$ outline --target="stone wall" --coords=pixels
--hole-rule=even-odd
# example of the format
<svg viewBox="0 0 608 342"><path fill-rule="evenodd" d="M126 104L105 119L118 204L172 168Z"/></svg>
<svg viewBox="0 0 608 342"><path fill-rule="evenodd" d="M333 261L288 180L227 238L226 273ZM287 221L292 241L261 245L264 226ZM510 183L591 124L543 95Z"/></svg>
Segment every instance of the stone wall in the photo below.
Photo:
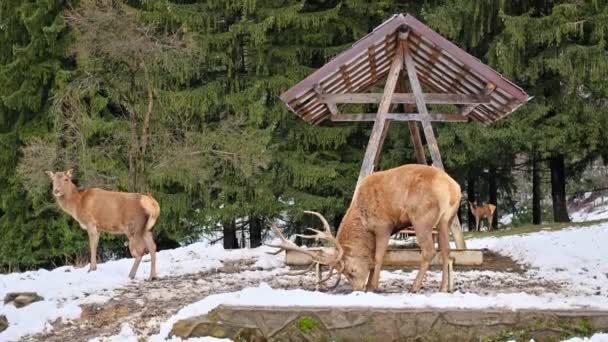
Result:
<svg viewBox="0 0 608 342"><path fill-rule="evenodd" d="M533 339L537 342L554 341L573 336L587 336L598 331L608 331L608 311L552 311L530 310L513 311L492 309L480 310L400 309L342 308L299 308L219 306L206 315L178 321L173 326L172 335L184 338L210 336L222 338L230 338L236 341L497 341Z"/></svg>

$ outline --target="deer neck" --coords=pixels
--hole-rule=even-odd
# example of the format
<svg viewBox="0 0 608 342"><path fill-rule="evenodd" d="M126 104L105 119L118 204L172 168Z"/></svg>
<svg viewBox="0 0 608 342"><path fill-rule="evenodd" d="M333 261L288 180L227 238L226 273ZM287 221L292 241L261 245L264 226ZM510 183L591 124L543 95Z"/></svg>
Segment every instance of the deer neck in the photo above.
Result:
<svg viewBox="0 0 608 342"><path fill-rule="evenodd" d="M368 257L372 258L375 250L375 237L372 231L366 229L365 218L357 211L353 211L349 210L346 214L338 230L337 239L344 250L345 255L349 256Z"/></svg>
<svg viewBox="0 0 608 342"><path fill-rule="evenodd" d="M57 202L61 208L71 216L76 219L78 214L78 207L80 202L81 196L80 192L77 190L76 186L72 184L71 189L64 194L64 196L57 198Z"/></svg>

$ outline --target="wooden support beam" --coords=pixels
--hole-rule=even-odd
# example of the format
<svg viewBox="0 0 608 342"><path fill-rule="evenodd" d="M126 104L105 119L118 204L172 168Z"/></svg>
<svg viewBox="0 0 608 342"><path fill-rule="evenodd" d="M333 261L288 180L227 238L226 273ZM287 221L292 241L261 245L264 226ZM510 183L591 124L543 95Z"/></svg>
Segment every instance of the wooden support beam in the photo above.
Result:
<svg viewBox="0 0 608 342"><path fill-rule="evenodd" d="M459 113L462 115L468 115L480 104L469 104L469 105L462 107ZM492 83L488 83L482 95L480 96L484 96L490 98L490 94L495 90L496 86Z"/></svg>
<svg viewBox="0 0 608 342"><path fill-rule="evenodd" d="M393 94L394 93L399 74L403 66L403 49L401 43L402 39L397 39L397 48L386 79L384 90L379 106L365 154L357 183L357 189L365 177L372 173L380 152L387 127L389 123L385 116L390 107Z"/></svg>
<svg viewBox="0 0 608 342"><path fill-rule="evenodd" d="M448 94L436 93L428 93L423 95L426 104L483 104L490 103L492 97L484 95L449 94ZM346 93L344 94L324 94L319 96L319 102L326 103L354 103L358 104L373 103L379 103L383 94L377 93ZM394 93L392 99L392 103L409 104L417 103L416 102L414 94L408 93Z"/></svg>
<svg viewBox="0 0 608 342"><path fill-rule="evenodd" d="M414 62L412 57L406 45L403 52L403 61L407 70L411 88L415 96L417 108L423 118L422 123L423 129L433 162L434 166L444 170L444 167L442 162L440 153L431 124L430 116L428 112L420 84L417 75ZM460 224L457 217L452 222L450 229L457 248L462 249L466 249L466 245Z"/></svg>
<svg viewBox="0 0 608 342"><path fill-rule="evenodd" d="M408 121L408 127L410 132L411 140L414 146L416 157L417 163L426 165L427 164L423 146L417 122L413 121Z"/></svg>
<svg viewBox="0 0 608 342"><path fill-rule="evenodd" d="M326 105L328 109L332 115L336 115L340 113L335 102L325 102ZM313 89L317 95L318 98L324 96L325 92L323 88L320 84L316 83L313 87Z"/></svg>
<svg viewBox="0 0 608 342"><path fill-rule="evenodd" d="M426 119L432 122L468 122L470 118L457 114L428 113L426 118L424 115L417 113L385 113L384 118L391 121L422 121ZM375 121L379 114L374 113L354 113L352 114L339 114L330 116L331 121L338 122L374 121Z"/></svg>
<svg viewBox="0 0 608 342"><path fill-rule="evenodd" d="M428 112L420 84L417 75L413 59L406 46L403 54L411 89L414 93L417 107L422 119L421 121L423 129L433 162L433 165L443 170L444 168L439 150L431 124L431 118Z"/></svg>
<svg viewBox="0 0 608 342"><path fill-rule="evenodd" d="M408 121L408 126L410 133L410 139L414 147L417 163L426 165L426 158L418 126L415 121ZM402 71L397 84L396 89L399 92L404 93L408 91L408 88L405 81L406 76L404 70ZM413 107L411 104L401 104L403 113L413 112Z"/></svg>

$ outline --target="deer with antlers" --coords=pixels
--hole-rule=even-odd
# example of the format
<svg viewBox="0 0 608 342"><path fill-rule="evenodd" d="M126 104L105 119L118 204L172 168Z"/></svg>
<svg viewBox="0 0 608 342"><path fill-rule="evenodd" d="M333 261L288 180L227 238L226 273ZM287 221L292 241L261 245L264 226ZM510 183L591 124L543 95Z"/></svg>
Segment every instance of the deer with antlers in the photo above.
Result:
<svg viewBox="0 0 608 342"><path fill-rule="evenodd" d="M479 224L482 219L486 219L488 223L488 231L492 231L492 225L494 212L496 208L496 206L492 204L488 203L479 207L475 208L475 202L469 202L471 212L475 218L476 224L476 231L479 231Z"/></svg>
<svg viewBox="0 0 608 342"><path fill-rule="evenodd" d="M438 229L440 254L442 258L442 276L440 291L448 292L449 228L458 210L461 197L460 186L446 173L436 167L414 164L374 173L365 178L355 192L353 199L341 223L336 238L332 234L328 222L321 214L314 212L306 212L318 216L324 227L323 231L311 229L315 234L299 236L306 238L322 239L334 245L333 251L325 250L312 251L297 246L291 242L274 226L272 228L281 240L281 244L272 246L278 248L277 253L286 250L293 250L309 255L314 262L308 270L316 264L329 266L329 275L318 283L328 281L336 270L338 279L334 287L338 286L342 275L346 277L354 290L374 290L378 288L382 262L388 246L389 240L394 228L411 224L414 228L421 251L422 260L415 280L411 288L412 293L420 290L425 275L436 253L432 235L434 227Z"/></svg>
<svg viewBox="0 0 608 342"><path fill-rule="evenodd" d="M97 269L96 255L100 232L128 235L130 253L135 259L128 277L133 279L146 249L150 254L151 264L150 281L156 277L156 245L153 238L152 229L160 214L160 207L158 203L152 196L145 194L109 191L97 188L91 188L79 190L72 181L72 169L62 172L45 171L52 181L53 194L59 206L79 223L82 229L86 230L89 236L90 254L90 265L89 272Z"/></svg>

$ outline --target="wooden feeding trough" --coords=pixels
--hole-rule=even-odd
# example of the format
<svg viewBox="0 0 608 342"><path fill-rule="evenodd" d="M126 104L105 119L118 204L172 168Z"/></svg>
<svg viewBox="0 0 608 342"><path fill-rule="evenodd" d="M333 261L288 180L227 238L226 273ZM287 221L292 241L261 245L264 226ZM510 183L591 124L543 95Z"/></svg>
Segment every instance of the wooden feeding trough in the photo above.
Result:
<svg viewBox="0 0 608 342"><path fill-rule="evenodd" d="M383 263L384 266L401 267L417 266L420 264L421 256L419 249L399 249L389 248L384 258ZM480 266L483 262L483 255L482 250L478 250L468 249L464 250L458 249L452 249L449 256L454 259L454 265L469 266ZM312 258L308 255L297 251L287 250L285 256L285 264L291 266L306 266L312 264ZM438 253L431 264L439 266L442 262ZM324 249L328 251L333 251L333 247L313 247L308 250L320 250Z"/></svg>
<svg viewBox="0 0 608 342"><path fill-rule="evenodd" d="M391 122L407 121L418 164L427 164L418 122L420 122L433 165L441 169L444 167L431 122L465 122L474 121L487 126L508 115L531 99L523 90L504 78L500 74L443 37L410 15L397 14L385 22L320 68L282 94L281 99L293 112L309 124L317 125L328 120L336 122L371 121L373 125L358 179L358 186L364 177L372 173L378 161L383 142ZM480 252L467 250L459 221L455 219L451 231L457 249L453 252L458 261L479 260ZM376 113L342 113L341 104L378 104ZM451 104L457 109L452 113L433 113L427 108L428 104ZM388 253L389 259L396 254L401 261L416 258L410 251ZM384 83L383 93L367 93L372 86ZM288 254L288 259L298 257ZM464 254L467 258L458 258Z"/></svg>

